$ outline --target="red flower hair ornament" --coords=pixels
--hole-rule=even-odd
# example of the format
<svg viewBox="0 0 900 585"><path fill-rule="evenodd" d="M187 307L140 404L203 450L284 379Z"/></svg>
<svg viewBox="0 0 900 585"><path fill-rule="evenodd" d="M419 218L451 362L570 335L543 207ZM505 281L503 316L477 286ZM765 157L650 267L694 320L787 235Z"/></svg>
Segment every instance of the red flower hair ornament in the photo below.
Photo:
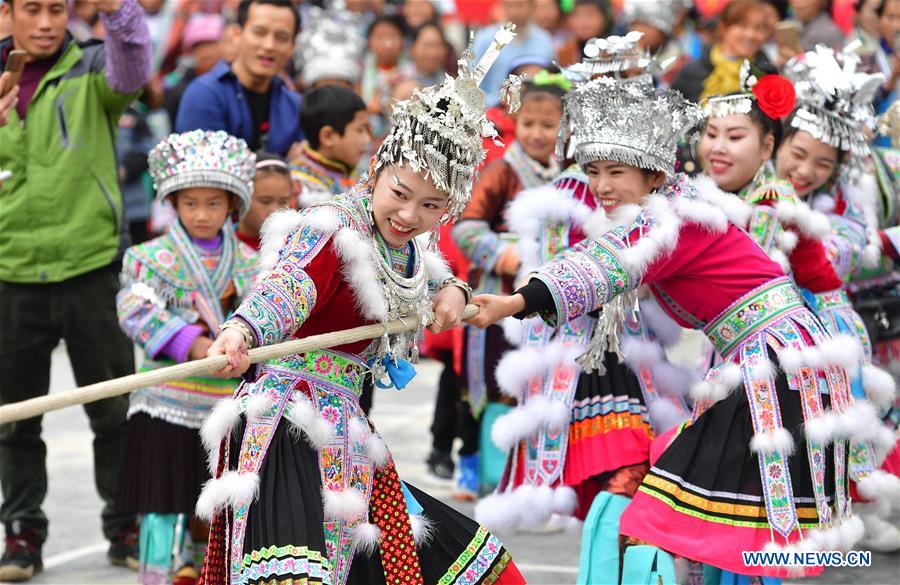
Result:
<svg viewBox="0 0 900 585"><path fill-rule="evenodd" d="M760 77L755 83L751 84L753 77L748 78L748 84L761 110L769 117L777 120L785 117L791 113L795 107L796 97L794 86L788 79L776 74L771 74Z"/></svg>

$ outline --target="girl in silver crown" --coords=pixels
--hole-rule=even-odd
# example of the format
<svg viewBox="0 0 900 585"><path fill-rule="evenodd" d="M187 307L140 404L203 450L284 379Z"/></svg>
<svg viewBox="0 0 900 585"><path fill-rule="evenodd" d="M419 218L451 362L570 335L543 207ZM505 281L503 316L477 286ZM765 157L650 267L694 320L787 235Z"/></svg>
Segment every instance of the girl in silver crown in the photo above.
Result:
<svg viewBox="0 0 900 585"><path fill-rule="evenodd" d="M720 191L709 178L688 179L673 172L676 141L702 119L699 109L675 92L598 78L573 92L574 150L603 209L596 221L608 221L609 229L532 272L528 283L510 297L480 296L474 299L482 311L469 322L483 326L508 316L538 315L551 324L566 323L602 306L601 332L578 362L589 370L614 342L621 318L634 307L634 290L645 284L666 312L683 326L702 330L725 360L690 390L696 402L691 420L660 440L672 441L658 457L651 457L651 469L622 516L619 530L625 535L621 582L646 582L648 578L675 582L673 560L662 550L741 574L787 577L794 567L745 567L741 552L776 547L819 549L850 548L861 537L862 522L852 514L846 480L848 440L863 440L878 419L854 404L848 379L862 359L834 340L805 305L782 270L743 232L751 209L738 198ZM819 574L821 567L804 567L800 574Z"/></svg>
<svg viewBox="0 0 900 585"><path fill-rule="evenodd" d="M203 582L214 584L275 583L524 583L501 542L481 526L399 479L388 449L358 404L363 381L370 371L379 386L403 388L413 375L418 331L272 360L250 372L234 397L219 404L202 429L214 475L199 497L197 513L213 520ZM261 257L265 277L224 326L209 355L227 355L231 364L219 373L226 376L248 372L247 348L404 317L418 317L435 333L458 325L469 294L468 286L453 277L431 245L416 238L457 217L470 196L473 171L483 159L482 138L493 136L478 83L512 33L505 28L480 63L473 67L468 53L460 63L461 75L394 105L392 130L372 160L369 177L344 194L302 211L277 213L265 224Z"/></svg>
<svg viewBox="0 0 900 585"><path fill-rule="evenodd" d="M205 357L219 326L250 290L256 275L256 253L237 239L230 217L235 210L242 216L249 210L256 158L244 141L222 132L196 130L167 137L150 152L148 162L159 201L170 200L179 216L165 235L127 249L123 260L122 277L123 286L116 299L120 326L144 352L142 372ZM119 511L141 514L139 581L144 584L197 581L208 527L192 514L202 486L208 477L199 430L206 416L220 398L232 395L238 381L199 375L185 380L145 388L130 394L127 447L118 501Z"/></svg>

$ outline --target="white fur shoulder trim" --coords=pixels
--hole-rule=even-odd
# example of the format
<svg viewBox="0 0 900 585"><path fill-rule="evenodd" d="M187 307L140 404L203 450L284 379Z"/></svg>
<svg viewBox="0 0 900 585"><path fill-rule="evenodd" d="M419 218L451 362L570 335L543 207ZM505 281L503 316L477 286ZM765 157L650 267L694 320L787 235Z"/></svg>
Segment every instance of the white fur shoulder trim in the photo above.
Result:
<svg viewBox="0 0 900 585"><path fill-rule="evenodd" d="M343 275L354 291L358 307L369 320L386 321L388 317L387 307L382 288L375 267L379 261L375 256L375 250L363 235L351 228L343 227L338 230L333 239L335 249L343 264Z"/></svg>
<svg viewBox="0 0 900 585"><path fill-rule="evenodd" d="M327 234L335 233L342 223L337 214L327 207L323 206L300 211L294 210L282 210L272 213L266 220L261 229L261 245L259 253L259 265L261 273L267 273L273 269L278 260L280 251L284 246L288 236L304 222L311 227Z"/></svg>
<svg viewBox="0 0 900 585"><path fill-rule="evenodd" d="M422 256L423 262L429 279L439 285L444 281L454 276L448 264L442 254L428 248L428 238L426 233L417 238L419 251Z"/></svg>
<svg viewBox="0 0 900 585"><path fill-rule="evenodd" d="M827 216L820 212L812 209L803 201L779 201L775 206L777 217L785 224L793 226L802 234L813 239L822 240L828 237L831 233L831 223Z"/></svg>
<svg viewBox="0 0 900 585"><path fill-rule="evenodd" d="M696 190L699 200L708 205L691 206L691 211L695 212L694 218L683 214L684 219L695 221L717 231L725 231L728 222L742 228L746 226L752 212L752 207L737 196L719 189L711 178L701 175L691 179L692 184Z"/></svg>
<svg viewBox="0 0 900 585"><path fill-rule="evenodd" d="M580 226L584 224L590 214L590 210L584 203L565 197L565 193L550 186L545 186L523 191L510 203L505 212L506 220L510 231L516 233L519 237L518 245L521 264L520 274L526 274L535 269L544 261L549 260L541 257L539 240L541 228L551 222Z"/></svg>

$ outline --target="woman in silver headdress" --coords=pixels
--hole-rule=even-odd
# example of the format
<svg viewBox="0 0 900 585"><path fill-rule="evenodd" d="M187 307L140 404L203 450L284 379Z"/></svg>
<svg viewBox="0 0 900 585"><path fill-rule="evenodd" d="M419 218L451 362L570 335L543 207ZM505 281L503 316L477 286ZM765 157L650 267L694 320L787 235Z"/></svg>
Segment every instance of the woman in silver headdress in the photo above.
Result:
<svg viewBox="0 0 900 585"><path fill-rule="evenodd" d="M598 318L593 313L557 327L548 327L540 318L504 321L503 332L516 348L504 353L495 374L503 394L516 397L517 407L495 421L490 433L494 443L509 454L498 488L475 507L476 519L492 529L564 524L575 529L582 520L580 583L616 581L618 574L618 518L647 472L653 435L663 432L689 418L690 412L684 401L691 379L691 373L667 362L663 346L676 342L681 330L645 292L635 312L626 312L620 353L607 351L599 368L587 373L574 361L590 343ZM575 163L560 177L548 185L523 191L504 210L505 221L516 239L519 259L518 277L523 277L586 238L602 236L606 224L590 221L593 211L602 207L600 199L588 187L588 178ZM590 40L584 61L566 70L566 74L583 83L595 75L632 73L628 83L652 85L650 54L638 46L641 33ZM556 146L559 159L574 155L568 148L568 117L584 104L567 99L563 138Z"/></svg>
<svg viewBox="0 0 900 585"><path fill-rule="evenodd" d="M214 477L204 488L197 505L198 515L211 519L211 536L202 582L211 584L278 583L524 583L501 541L474 522L400 480L388 449L358 404L364 378L371 371L378 386L402 388L412 378L419 330L271 360L247 375L232 399L220 402L201 429ZM457 217L470 195L474 170L483 159L482 138L495 135L486 117L479 81L513 33L504 28L482 61L473 67L470 52L460 62L461 74L394 106L392 130L372 160L370 176L345 194L298 212L286 211L272 216L265 225L260 261L267 274L224 326L210 354L227 354L230 364L219 375L230 376L248 371L247 347L413 316L436 332L458 325L470 289L452 276L431 245L416 238Z"/></svg>
<svg viewBox="0 0 900 585"><path fill-rule="evenodd" d="M747 228L750 236L792 275L794 282L808 298L823 300L821 317L832 335L849 334L846 342L857 345L854 351L862 352L869 340L853 340L864 327L848 303L837 303L842 296L840 272L845 272L849 258L839 258L854 248L848 236L865 241L865 231L860 223L850 220L833 231L827 216L809 208L806 202L797 196L794 186L786 179L773 176L775 170L767 162L778 147L782 133L781 120L794 112L796 103L794 86L790 81L777 75L767 75L745 62L741 72L742 91L709 98L704 107L708 120L698 150L705 169L721 188L738 194L754 208ZM887 481L881 471L872 476L875 451L871 445L852 445L850 466L851 478L858 479L865 475L863 491L875 491ZM871 397L883 404L885 394L892 395L894 385L889 375L867 364L862 376L852 381L856 401L867 399L867 393L862 392L863 382L871 389ZM889 433L883 432L884 450L890 450L894 442ZM866 526L874 528L875 521L862 514Z"/></svg>
<svg viewBox="0 0 900 585"><path fill-rule="evenodd" d="M838 53L821 46L790 61L786 67L786 75L793 80L797 89L797 104L786 124L786 137L776 154L775 167L779 176L791 182L801 198L826 214L830 228L824 241L827 256L841 282L829 291L804 291L831 334L848 334L862 346L866 363L851 387L857 401L868 401L882 414L889 414L894 402L897 387L892 376L872 363L878 359L863 318L854 308L845 289L850 277L861 269L876 267L881 259L883 242L878 223L877 199L880 189L866 127L874 122L872 99L883 80L882 74L870 75L859 70L859 56L849 52ZM855 499L868 503L861 511L867 527L867 544L895 550L900 547L900 531L882 520L890 508L900 507L900 469L893 468L893 475L878 468L897 443L891 423L890 428L882 426L875 440L852 446L850 463L851 493ZM890 238L885 238L884 246L893 247Z"/></svg>
<svg viewBox="0 0 900 585"><path fill-rule="evenodd" d="M621 518L620 529L627 539L622 564L622 582L645 582L652 574L674 583L674 563L662 550L741 574L786 576L798 568L784 566L746 567L741 552L783 547L816 549L851 548L861 535L862 522L851 513L846 481L848 440L865 440L878 418L854 404L848 380L862 360L829 334L805 305L782 270L743 232L751 209L737 197L720 191L708 177L689 179L673 172L676 141L702 118L699 108L674 92L600 78L577 89L570 98L582 105L571 115L576 159L585 167L592 189L604 208L597 221L608 221L609 229L532 272L529 282L510 297L477 296L482 313L469 321L482 326L508 316L537 315L551 324L563 324L602 307L599 329L579 363L588 370L595 367L604 350L615 345L620 321L634 305L636 288L645 284L666 312L683 326L702 330L725 360L690 390L696 402L692 419L663 439L671 441L655 461ZM798 574L819 574L821 567L799 567Z"/></svg>

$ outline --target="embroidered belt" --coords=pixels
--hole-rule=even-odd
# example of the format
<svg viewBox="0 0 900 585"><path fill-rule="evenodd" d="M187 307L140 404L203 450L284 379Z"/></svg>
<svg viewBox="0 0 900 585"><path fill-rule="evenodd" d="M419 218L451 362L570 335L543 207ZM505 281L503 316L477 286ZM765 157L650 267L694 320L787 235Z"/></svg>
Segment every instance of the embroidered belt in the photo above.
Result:
<svg viewBox="0 0 900 585"><path fill-rule="evenodd" d="M704 328L704 333L724 359L728 360L739 345L753 335L784 316L804 310L803 302L788 277L781 277L768 282L752 290L733 303Z"/></svg>
<svg viewBox="0 0 900 585"><path fill-rule="evenodd" d="M841 289L836 290L814 294L813 297L815 299L817 311L826 311L848 307L853 307L847 294Z"/></svg>
<svg viewBox="0 0 900 585"><path fill-rule="evenodd" d="M294 354L289 356L268 361L264 366L264 370L291 374L299 378L313 382L324 382L333 390L352 399L356 400L360 397L364 378L368 370L364 361L359 356L338 352L322 350L300 354Z"/></svg>

